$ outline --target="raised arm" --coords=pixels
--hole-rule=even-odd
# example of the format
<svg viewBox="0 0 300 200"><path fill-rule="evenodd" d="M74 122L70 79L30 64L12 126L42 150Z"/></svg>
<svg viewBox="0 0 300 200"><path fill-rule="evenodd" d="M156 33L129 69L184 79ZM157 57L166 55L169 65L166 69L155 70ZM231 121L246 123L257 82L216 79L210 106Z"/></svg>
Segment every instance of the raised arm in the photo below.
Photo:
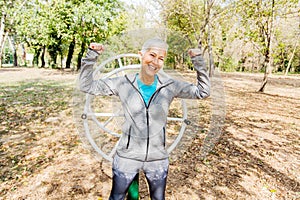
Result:
<svg viewBox="0 0 300 200"><path fill-rule="evenodd" d="M95 43L91 43L87 52L86 57L83 58L81 62L81 69L79 77L80 90L86 93L88 93L94 95L111 95L115 94L113 84L111 80L110 79L104 80L94 80L93 75L93 68L96 62L98 57L100 54L104 49L104 48L101 44Z"/></svg>
<svg viewBox="0 0 300 200"><path fill-rule="evenodd" d="M207 71L206 65L201 53L202 52L198 49L190 49L188 52L190 56L195 70L196 70L197 74L197 83L196 85L186 82L176 82L174 90L176 94L175 95L175 96L180 98L201 99L209 97L210 93L210 80Z"/></svg>
<svg viewBox="0 0 300 200"><path fill-rule="evenodd" d="M197 95L198 95L198 98L205 98L209 96L210 96L210 81L205 62L202 56L200 49L190 49L188 53L189 53L190 56L195 69L196 69L197 73L197 85L199 92Z"/></svg>

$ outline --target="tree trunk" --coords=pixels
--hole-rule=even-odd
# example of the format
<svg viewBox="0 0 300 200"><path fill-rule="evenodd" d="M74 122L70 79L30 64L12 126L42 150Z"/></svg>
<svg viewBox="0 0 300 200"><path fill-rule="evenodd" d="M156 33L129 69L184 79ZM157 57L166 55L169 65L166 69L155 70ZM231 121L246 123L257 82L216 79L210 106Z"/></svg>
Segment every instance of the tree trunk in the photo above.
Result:
<svg viewBox="0 0 300 200"><path fill-rule="evenodd" d="M45 66L45 53L46 49L45 44L42 49L41 61L42 63L41 68L44 68Z"/></svg>
<svg viewBox="0 0 300 200"><path fill-rule="evenodd" d="M264 77L261 85L258 91L259 92L264 92L265 87L268 81L268 77L271 73L272 72L271 68L270 57L270 47L271 37L269 34L268 38L268 42L267 47L265 54L265 59L263 67L265 68Z"/></svg>
<svg viewBox="0 0 300 200"><path fill-rule="evenodd" d="M61 47L62 41L62 36L57 36L56 32L55 34L54 32L52 35L56 42L51 45L48 46L48 51L51 59L50 60L50 67L52 68L56 68L58 67L57 60L58 56L62 54L61 51L62 51Z"/></svg>
<svg viewBox="0 0 300 200"><path fill-rule="evenodd" d="M66 69L69 69L70 68L73 55L75 47L75 38L73 38L73 39L69 46L69 49L66 62Z"/></svg>
<svg viewBox="0 0 300 200"><path fill-rule="evenodd" d="M21 62L22 60L21 65L25 65L26 61L26 50L24 46L24 44L21 44L22 51L21 60Z"/></svg>
<svg viewBox="0 0 300 200"><path fill-rule="evenodd" d="M291 63L294 57L296 49L298 45L299 35L296 40L295 47L294 45L294 50L293 50L291 58L289 60L287 68L285 74L286 77L288 73L291 65Z"/></svg>
<svg viewBox="0 0 300 200"><path fill-rule="evenodd" d="M18 65L17 50L15 42L13 37L12 36L8 36L8 40L10 47L10 48L13 53L13 66L15 67L19 66Z"/></svg>
<svg viewBox="0 0 300 200"><path fill-rule="evenodd" d="M266 61L264 65L265 65L265 71L263 80L261 85L258 91L259 92L264 92L266 84L267 84L269 75L271 74L271 70L270 61Z"/></svg>
<svg viewBox="0 0 300 200"><path fill-rule="evenodd" d="M207 42L208 46L209 62L209 76L212 77L214 72L214 62L212 49L211 32L211 10L213 5L213 1L209 0L206 1L207 7L207 25Z"/></svg>
<svg viewBox="0 0 300 200"><path fill-rule="evenodd" d="M33 60L33 66L35 66L35 64L38 68L39 64L39 57L41 52L41 48L39 47L37 48L35 48L35 52Z"/></svg>
<svg viewBox="0 0 300 200"><path fill-rule="evenodd" d="M61 64L61 69L63 69L63 53L61 49L59 53L60 55L61 61L60 66Z"/></svg>
<svg viewBox="0 0 300 200"><path fill-rule="evenodd" d="M2 56L4 48L4 43L6 35L5 32L5 24L6 14L3 10L0 23L0 69L2 66Z"/></svg>
<svg viewBox="0 0 300 200"><path fill-rule="evenodd" d="M8 35L8 32L6 32L3 37L2 40L1 42L0 40L0 69L2 66L2 57L4 49L4 45Z"/></svg>
<svg viewBox="0 0 300 200"><path fill-rule="evenodd" d="M8 32L5 33L5 28L6 14L3 10L2 13L0 24L0 69L2 66L2 56L4 48L4 44L6 39L8 35ZM8 23L11 25L13 24L16 14L22 9L25 4L26 4L27 0L24 0L18 10L16 10L11 18L11 21ZM8 5L3 5L6 6Z"/></svg>
<svg viewBox="0 0 300 200"><path fill-rule="evenodd" d="M85 51L86 47L86 44L84 40L81 45L81 49L78 55L77 66L77 70L80 70L81 68L81 60Z"/></svg>
<svg viewBox="0 0 300 200"><path fill-rule="evenodd" d="M49 62L50 68L56 67L57 63L57 56L58 54L56 46L52 45L51 44L48 48L48 50L50 58L50 64Z"/></svg>
<svg viewBox="0 0 300 200"><path fill-rule="evenodd" d="M17 67L18 65L18 63L17 52L15 48L13 53L14 61L14 67Z"/></svg>
<svg viewBox="0 0 300 200"><path fill-rule="evenodd" d="M212 49L211 36L211 32L210 25L208 25L208 45L209 61L209 76L212 77L214 72L214 62Z"/></svg>
<svg viewBox="0 0 300 200"><path fill-rule="evenodd" d="M264 64L265 70L264 77L261 85L258 91L259 92L264 92L265 88L266 85L268 81L268 77L272 72L271 65L271 61L270 57L271 53L271 43L272 39L273 25L274 12L275 0L272 0L272 5L271 14L270 25L269 30L266 37L267 37L267 44L265 54L265 60Z"/></svg>

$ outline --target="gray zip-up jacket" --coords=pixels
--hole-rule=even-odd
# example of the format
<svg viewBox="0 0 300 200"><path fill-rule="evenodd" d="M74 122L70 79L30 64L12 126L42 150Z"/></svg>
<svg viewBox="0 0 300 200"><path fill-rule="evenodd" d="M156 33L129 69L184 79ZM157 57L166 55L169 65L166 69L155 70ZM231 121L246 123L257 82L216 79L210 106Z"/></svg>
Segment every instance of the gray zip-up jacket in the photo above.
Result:
<svg viewBox="0 0 300 200"><path fill-rule="evenodd" d="M197 86L187 82L183 82L172 78L158 75L158 80L157 89L150 99L148 105L145 103L137 85L136 74L131 74L120 77L109 78L105 79L93 80L93 68L99 54L95 51L89 49L85 58L82 59L82 65L79 79L80 85L80 89L84 92L94 95L117 95L122 103L125 116L125 122L122 127L122 135L117 148L117 154L121 157L142 161L151 161L164 159L169 156L165 147L166 135L166 126L169 107L173 99L176 98L202 99L210 96L210 83L204 61L201 56L196 56L192 58L192 62L197 72Z"/></svg>

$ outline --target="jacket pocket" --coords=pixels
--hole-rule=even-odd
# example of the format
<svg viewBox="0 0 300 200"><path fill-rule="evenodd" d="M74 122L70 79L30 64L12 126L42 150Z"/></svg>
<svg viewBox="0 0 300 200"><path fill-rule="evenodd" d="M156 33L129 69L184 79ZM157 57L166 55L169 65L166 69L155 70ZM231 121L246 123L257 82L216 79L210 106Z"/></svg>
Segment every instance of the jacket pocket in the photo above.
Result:
<svg viewBox="0 0 300 200"><path fill-rule="evenodd" d="M130 140L131 134L131 125L129 128L128 134L128 138L126 148L127 150L129 147Z"/></svg>

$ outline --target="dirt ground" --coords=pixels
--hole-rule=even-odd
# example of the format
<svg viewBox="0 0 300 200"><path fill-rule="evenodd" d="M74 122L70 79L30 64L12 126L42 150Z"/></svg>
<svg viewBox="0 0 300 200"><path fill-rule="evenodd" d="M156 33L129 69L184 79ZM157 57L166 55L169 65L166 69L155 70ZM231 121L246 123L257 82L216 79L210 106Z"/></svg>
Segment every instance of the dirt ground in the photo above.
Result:
<svg viewBox="0 0 300 200"><path fill-rule="evenodd" d="M263 75L246 73L221 73L221 77L215 81L214 89L220 90L220 86L224 87L224 96L216 102L211 98L202 101L201 111L202 115L199 122L201 130L184 150L179 160L171 161L166 193L166 199L173 200L195 200L199 199L216 200L224 199L276 200L282 199L293 200L300 199L300 76L285 76L272 75L264 93L257 93ZM111 175L109 163L97 159L81 144L73 118L72 93L77 73L53 70L20 68L12 69L0 69L1 99L0 146L0 164L1 170L0 199L97 199L107 199L111 185ZM12 95L14 88L20 89L17 85L23 85L21 90L33 93L31 98L38 97L39 104L30 106L23 112L14 108L23 103L21 100L10 100L11 98L22 99L22 95ZM219 134L213 149L205 157L201 156L207 136L218 121L211 120L218 119L224 114L224 121L218 128ZM149 199L143 176L141 176L141 199ZM44 92L54 98L49 101L38 96L40 92ZM46 91L41 85L43 83L59 85ZM226 112L214 112L214 103L220 103L220 109L226 109ZM55 104L56 99L63 100L67 103ZM194 73L188 72L183 77L191 77ZM16 112L20 114L16 123ZM26 97L28 102L34 101Z"/></svg>

